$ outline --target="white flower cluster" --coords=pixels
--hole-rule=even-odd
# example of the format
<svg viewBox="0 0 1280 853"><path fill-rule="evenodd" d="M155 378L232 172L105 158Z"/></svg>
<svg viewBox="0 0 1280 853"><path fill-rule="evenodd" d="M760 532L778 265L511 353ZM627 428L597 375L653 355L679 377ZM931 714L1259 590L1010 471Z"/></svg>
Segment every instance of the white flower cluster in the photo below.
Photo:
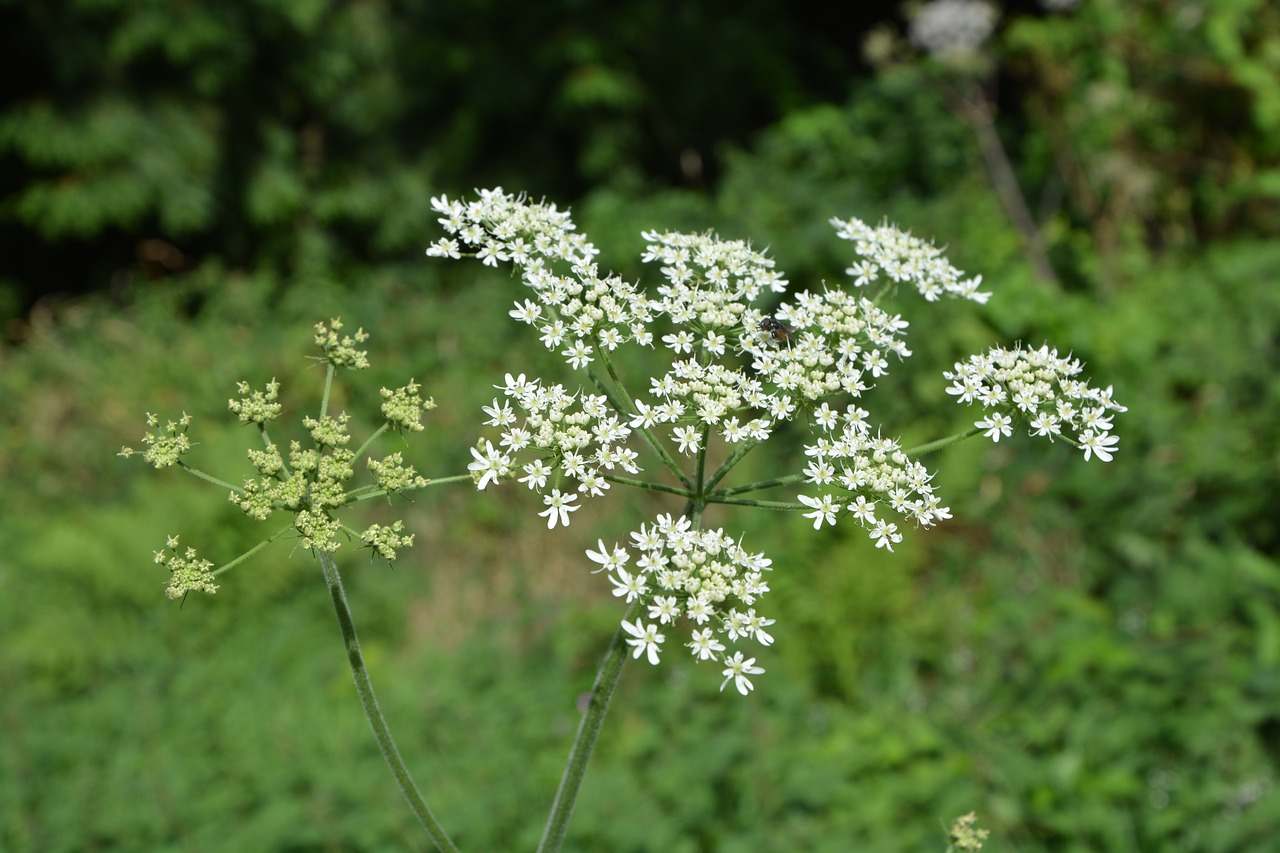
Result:
<svg viewBox="0 0 1280 853"><path fill-rule="evenodd" d="M865 410L851 405L841 414L824 404L815 413L815 422L827 433L814 444L806 446L805 453L811 459L804 470L807 483L829 489L840 488L840 497L829 491L814 497L800 494L797 500L813 509L804 516L814 520L814 528L819 529L823 523L834 525L838 517L846 512L865 528L876 545L890 551L903 538L896 525L877 515L878 497L885 499L894 512L927 527L952 516L948 507L943 506L930 485L932 474L921 464L909 458L895 440L871 435Z"/></svg>
<svg viewBox="0 0 1280 853"><path fill-rule="evenodd" d="M694 323L707 328L731 329L739 325L746 303L755 301L765 289L777 294L786 292L788 283L775 269L774 261L755 251L746 242L722 240L713 234L686 234L650 231L641 236L651 244L642 257L643 263L660 262L662 274L669 283L656 288L661 298L651 303L655 309L670 316L676 324Z"/></svg>
<svg viewBox="0 0 1280 853"><path fill-rule="evenodd" d="M481 190L478 199L465 204L442 197L432 198L432 208L443 215L438 220L453 237L442 238L426 251L429 256L461 258L461 241L486 265L513 264L537 298L518 301L509 315L537 328L546 348L559 351L573 368L582 368L594 361L596 345L611 350L630 339L647 346L653 341L648 325L652 318L648 302L632 284L614 276L602 277L592 259L599 251L581 235L576 233L568 212L496 190Z"/></svg>
<svg viewBox="0 0 1280 853"><path fill-rule="evenodd" d="M813 402L842 391L856 397L869 388L864 377L880 378L888 372L888 353L903 359L911 354L900 338L908 324L898 316L889 314L867 299L856 298L840 290L825 290L821 293L800 293L793 304L781 306L773 320L782 322L786 340L781 341L765 327L769 320L757 311L747 313L747 327L740 340L740 348L754 357L752 367L776 390L772 397L782 417L788 417L796 408L789 395L793 394Z"/></svg>
<svg viewBox="0 0 1280 853"><path fill-rule="evenodd" d="M474 256L487 265L511 263L530 292L509 314L536 329L545 345L588 374L602 392L597 395L508 374L484 421L500 435L476 444L470 469L479 489L513 478L542 495L548 528L568 524L581 496L599 496L641 469L630 442L639 433L684 488L635 483L685 496L699 510L710 502L757 503L732 496L803 479L807 485L797 500L816 529L851 516L880 548L891 550L902 541L900 521L928 527L951 516L931 487L932 473L871 427L858 399L889 370L891 361L911 356L904 340L907 323L869 298L832 287L795 294L771 313L761 301L787 294L788 283L769 258L743 242L705 235L647 231L643 262L657 264L662 281L649 292L616 277L602 277L594 261L597 249L576 231L567 213L554 207L490 189L471 202L432 199L449 235L427 252L442 257ZM744 550L721 530L696 530L688 517L660 516L631 535L632 545L586 552L609 576L616 594L648 615L622 624L635 657L658 663L665 627L684 617L694 624L688 647L698 659L722 662L725 682L748 694L757 662L725 646L749 638L769 646L768 620L756 614L754 603L769 589L762 579L771 561ZM993 410L977 425L998 441L1021 415L1043 436L1067 435L1090 456L1109 461L1115 445L1109 412L1125 409L1074 377L1081 367L1044 348L1035 352L994 350L955 367L950 393ZM873 227L853 218L830 220L840 237L853 243L857 258L847 272L856 288L911 286L931 303L946 297L986 303L981 276L967 277L934 246L886 224ZM781 422L800 416L817 426L802 474L715 491L726 470ZM669 357L640 394L626 387L610 354L625 342L653 348ZM705 479L706 447L713 435L736 447L721 470ZM944 0L929 7L982 13L989 34L995 15L985 4ZM692 478L669 453L664 438L696 462Z"/></svg>
<svg viewBox="0 0 1280 853"><path fill-rule="evenodd" d="M955 370L942 374L953 384L946 390L964 404L977 402L989 411L987 416L974 424L995 442L1011 434L1015 418L1028 420L1030 434L1052 438L1062 435L1082 450L1086 460L1094 456L1103 461L1111 461L1119 439L1109 433L1113 426L1111 412L1124 412L1128 409L1112 400L1112 387L1101 390L1075 378L1083 369L1079 360L1060 357L1057 350L1043 346L1035 350L993 348L983 355L972 355L967 363L956 363Z"/></svg>
<svg viewBox="0 0 1280 853"><path fill-rule="evenodd" d="M495 400L483 410L489 417L485 424L502 430L498 449L489 440L471 450L474 460L468 467L476 478L479 490L510 476L518 463L524 475L518 480L544 496L549 528L569 523L568 514L576 509L576 494L563 495L558 487L546 494L548 481L557 486L564 477L577 482L577 492L600 496L610 487L602 472L620 469L628 473L639 473L636 451L624 445L632 431L610 406L604 396L568 392L562 384L544 387L539 380L505 374L505 385L499 386L508 400ZM518 454L530 460L522 464L516 461Z"/></svg>
<svg viewBox="0 0 1280 853"><path fill-rule="evenodd" d="M694 530L688 518L659 515L653 525L644 525L630 535L638 558L630 570L631 551L616 544L611 550L599 540L598 551L587 550L587 557L607 571L616 596L630 604L638 600L647 607L646 618L622 623L635 658L645 655L656 666L666 636L660 631L683 617L693 624L690 641L684 644L699 661L716 660L724 664L722 690L731 680L743 696L754 688L748 676L764 672L740 651L728 655L725 644L750 639L768 647L774 639L765 629L775 621L758 615L753 605L770 589L762 573L771 570L771 561L761 553L751 554L721 530Z"/></svg>
<svg viewBox="0 0 1280 853"><path fill-rule="evenodd" d="M856 286L861 287L887 279L896 283L905 282L913 286L929 301L936 301L944 294L985 304L991 293L978 291L983 276L964 279L964 273L953 266L943 257L941 249L887 224L872 227L856 217L845 220L834 218L829 221L836 229L839 237L854 243L856 253L862 260L845 270Z"/></svg>
<svg viewBox="0 0 1280 853"><path fill-rule="evenodd" d="M935 56L945 57L974 52L988 39L994 30L997 13L993 6L980 0L935 0L923 7L910 22L910 37L914 43Z"/></svg>
<svg viewBox="0 0 1280 853"><path fill-rule="evenodd" d="M1080 5L1081 0L1040 0L1040 5L1049 12L1064 12L1069 11Z"/></svg>
<svg viewBox="0 0 1280 853"><path fill-rule="evenodd" d="M650 244L641 260L661 264L660 271L666 281L648 305L656 315L668 316L678 330L663 337L662 343L678 357L665 375L651 380L652 400L637 400L632 426L647 429L657 424L675 424L672 435L681 453L693 454L704 447L702 430L714 428L728 443L767 439L775 421L794 413L794 405L767 392L761 380L746 374L741 365L723 363L733 353L729 336L737 337L744 323L758 322L759 312L753 315L749 305L765 292L784 293L788 283L775 270L773 261L741 241L722 240L713 234L694 235L651 231L642 235ZM743 420L738 413L762 411L767 414Z"/></svg>

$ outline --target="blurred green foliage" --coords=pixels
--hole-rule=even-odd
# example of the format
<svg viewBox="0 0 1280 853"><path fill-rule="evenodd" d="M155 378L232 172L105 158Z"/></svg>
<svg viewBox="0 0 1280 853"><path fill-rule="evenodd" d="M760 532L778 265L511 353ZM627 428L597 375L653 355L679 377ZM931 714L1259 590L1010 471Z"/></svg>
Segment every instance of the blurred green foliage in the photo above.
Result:
<svg viewBox="0 0 1280 853"><path fill-rule="evenodd" d="M334 315L371 330L374 368L337 391L357 420L376 410L377 388L415 377L441 405L405 454L427 476L460 472L492 386L506 370L549 373L555 363L504 316L512 285L506 273L427 263L431 194L495 182L570 201L609 265L635 277L642 228L707 229L768 246L797 288L840 279L848 261L825 223L830 216L888 217L948 245L948 256L997 292L986 309L909 305L915 357L872 396L877 418L924 441L968 424L943 391L938 371L995 339L1070 347L1131 411L1117 420L1122 452L1105 467L1043 442L966 443L929 460L957 518L886 557L841 527L816 535L802 518L729 512L713 516L774 556L776 643L750 700L718 694L706 668L672 657L658 669L629 665L574 819L571 849L717 851L942 849L945 823L972 808L993 832L989 850L1265 850L1280 831L1280 519L1280 304L1277 206L1280 24L1272 3L1088 0L1071 16L1009 16L997 47L999 127L1063 284L1055 291L1037 283L987 181L975 142L930 71L908 63L855 79L852 34L760 3L667 9L658 5L239 2L199 5L71 0L0 6L12 66L0 119L4 310L11 340L0 355L0 719L0 851L404 850L423 846L361 719L317 566L285 541L227 576L217 596L171 604L150 555L173 532L217 561L251 547L261 534L214 491L111 456L141 436L143 411L195 414L198 463L231 479L248 472L245 434L225 417L234 382L281 379L287 420L315 410L321 374L303 358L313 322ZM550 536L520 493L424 493L407 511L419 545L393 568L347 553L348 590L383 706L431 804L464 850L534 847L597 662L618 618L616 603L586 570L582 549L625 534L617 520L677 509L647 496L616 496ZM94 297L26 305L46 293L90 290Z"/></svg>

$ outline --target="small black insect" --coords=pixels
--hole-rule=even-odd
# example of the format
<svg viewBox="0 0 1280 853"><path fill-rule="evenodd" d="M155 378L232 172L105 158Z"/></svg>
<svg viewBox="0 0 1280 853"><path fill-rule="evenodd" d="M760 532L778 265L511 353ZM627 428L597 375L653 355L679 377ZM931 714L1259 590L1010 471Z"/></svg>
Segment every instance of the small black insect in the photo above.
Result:
<svg viewBox="0 0 1280 853"><path fill-rule="evenodd" d="M780 343L790 343L791 331L787 325L780 320L772 316L764 316L760 322L759 328L774 340Z"/></svg>

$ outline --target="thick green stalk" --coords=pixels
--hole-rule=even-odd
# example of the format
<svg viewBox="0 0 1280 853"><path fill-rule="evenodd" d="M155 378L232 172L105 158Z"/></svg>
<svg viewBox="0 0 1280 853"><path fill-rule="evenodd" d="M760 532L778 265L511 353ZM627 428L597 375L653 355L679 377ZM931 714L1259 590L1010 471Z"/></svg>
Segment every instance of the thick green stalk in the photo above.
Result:
<svg viewBox="0 0 1280 853"><path fill-rule="evenodd" d="M352 618L336 563L330 553L318 552L318 556L336 613L347 652L348 659L360 701L374 734L378 746L410 808L431 837L437 849L446 853L457 853L456 847L432 813L417 788L399 752L378 704L363 658Z"/></svg>
<svg viewBox="0 0 1280 853"><path fill-rule="evenodd" d="M611 643L598 673L589 698L587 709L583 716L538 849L538 853L553 853L561 848L584 775L612 698L618 684L627 653L626 633L620 626ZM630 621L638 617L642 604L638 599L624 616L624 621Z"/></svg>

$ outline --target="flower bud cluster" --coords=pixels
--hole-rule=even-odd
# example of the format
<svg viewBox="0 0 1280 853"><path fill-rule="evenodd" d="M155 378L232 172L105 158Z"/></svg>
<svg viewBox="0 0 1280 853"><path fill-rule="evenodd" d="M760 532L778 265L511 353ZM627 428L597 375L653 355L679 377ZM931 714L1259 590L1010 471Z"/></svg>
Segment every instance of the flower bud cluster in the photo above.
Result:
<svg viewBox="0 0 1280 853"><path fill-rule="evenodd" d="M366 463L377 479L378 487L389 494L394 494L426 486L430 481L416 473L414 466L405 464L401 453L397 451L392 453L380 460L369 458Z"/></svg>
<svg viewBox="0 0 1280 853"><path fill-rule="evenodd" d="M232 398L228 400L228 409L237 415L241 423L255 423L261 425L267 424L278 418L282 412L282 405L278 402L279 382L273 378L262 390L252 390L247 382L241 381L236 384L240 398Z"/></svg>
<svg viewBox="0 0 1280 853"><path fill-rule="evenodd" d="M420 396L421 385L411 380L407 385L393 390L381 387L380 393L384 400L380 410L390 427L399 432L420 432L426 428L421 422L421 413L437 408L433 398L424 401Z"/></svg>
<svg viewBox="0 0 1280 853"><path fill-rule="evenodd" d="M265 447L246 451L257 477L244 478L240 489L180 462L192 446L185 433L192 419L186 414L159 431L159 416L148 413L147 424L152 430L143 435L144 459L158 468L180 464L194 475L229 488L229 501L252 519L264 522L279 510L293 515L292 526L304 548L323 554L338 550L344 532L387 559L394 560L399 549L411 546L414 538L399 520L387 526L374 524L361 533L344 527L336 516L337 511L355 501L381 494L395 494L426 486L430 482L404 461L399 451L367 463L378 483L348 490L357 454L363 454L373 439L357 452L347 447L351 440L348 414L325 415L302 419L312 444L290 441L287 455L270 439L268 426L280 416L282 407L278 400L280 385L274 378L258 391L245 382L237 382L238 396L227 405L243 424L254 424ZM175 599L192 591L215 592L212 577L238 563L242 557L214 572L211 562L198 559L191 548L179 555L176 537L170 538L167 551L156 552L155 561L171 569L171 582L166 594ZM331 381L335 368L363 369L369 365L366 353L355 348L370 337L361 329L353 335L341 335L342 321L336 319L314 326L314 341L321 348ZM384 424L373 437L388 429L405 433L422 431L421 412L435 408L434 401L420 397L421 386L412 381L397 390L381 389ZM125 446L118 455L128 458L140 451Z"/></svg>
<svg viewBox="0 0 1280 853"><path fill-rule="evenodd" d="M994 347L985 354L971 356L968 362L955 364L955 369L942 374L953 383L946 391L967 405L976 402L987 410L987 416L974 424L995 442L1011 434L1015 420L1027 420L1030 434L1048 437L1062 436L1083 451L1086 460L1094 456L1104 462L1112 460L1119 438L1110 433L1113 423L1111 412L1124 412L1128 409L1112 400L1112 386L1100 390L1076 378L1084 370L1079 360L1061 357L1056 350L1044 346L1035 350L1024 350L1019 346L1012 350Z"/></svg>
<svg viewBox="0 0 1280 853"><path fill-rule="evenodd" d="M834 525L841 515L848 514L866 529L877 547L889 550L903 538L896 524L876 514L881 499L900 517L909 518L925 528L950 517L950 510L941 504L930 483L932 475L922 464L909 458L895 440L870 435L866 411L851 405L841 414L824 404L815 411L815 422L826 434L804 449L809 461L805 468L806 482L824 489L818 496L799 495L798 500L813 510L804 515L814 520L814 528L819 529L823 523Z"/></svg>
<svg viewBox="0 0 1280 853"><path fill-rule="evenodd" d="M142 453L144 460L157 469L170 467L178 463L182 456L189 452L192 446L190 440L186 434L192 420L191 416L184 412L178 422L168 421L161 432L145 432L142 443L146 448ZM160 430L159 417L152 413L146 413L146 423L151 429ZM124 446L117 455L127 459L138 451L133 448Z"/></svg>
<svg viewBox="0 0 1280 853"><path fill-rule="evenodd" d="M314 326L314 343L321 348L323 355L322 360L336 367L359 370L369 368L369 363L366 351L355 348L370 337L362 328L357 330L355 334L349 336L339 334L344 325L339 318L333 318L328 325L320 322Z"/></svg>
<svg viewBox="0 0 1280 853"><path fill-rule="evenodd" d="M361 534L362 541L389 562L395 560L399 549L411 547L415 538L414 534L404 535L404 523L397 519L393 524L388 526L373 524Z"/></svg>
<svg viewBox="0 0 1280 853"><path fill-rule="evenodd" d="M179 536L168 537L165 550L154 552L154 562L167 568L171 572L170 583L165 591L168 598L177 600L192 591L214 594L220 586L213 583L213 565L210 561L199 558L195 549L188 547L183 553L179 553Z"/></svg>
<svg viewBox="0 0 1280 853"><path fill-rule="evenodd" d="M610 549L599 540L598 551L587 550L587 557L607 571L615 595L630 604L640 600L648 617L622 623L636 659L644 655L655 666L666 638L661 629L684 618L694 626L685 645L699 661L719 660L725 667L721 690L731 681L744 696L754 687L747 676L764 672L738 650L732 656L726 653L726 643L736 644L749 639L768 647L774 639L765 629L775 621L758 615L753 605L770 590L763 573L771 569L771 560L761 553L751 554L721 530L694 530L688 518L660 515L652 525L645 524L629 535L638 558L630 570L632 551L617 545Z"/></svg>

